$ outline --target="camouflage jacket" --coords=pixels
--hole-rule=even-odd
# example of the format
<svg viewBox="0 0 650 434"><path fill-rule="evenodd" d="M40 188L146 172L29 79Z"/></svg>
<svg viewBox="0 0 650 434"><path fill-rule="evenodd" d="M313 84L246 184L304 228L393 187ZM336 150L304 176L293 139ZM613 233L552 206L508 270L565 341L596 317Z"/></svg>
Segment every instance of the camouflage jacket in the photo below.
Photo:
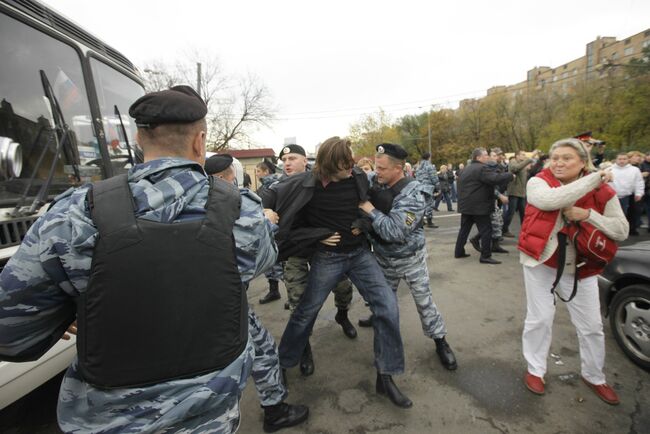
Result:
<svg viewBox="0 0 650 434"><path fill-rule="evenodd" d="M427 160L422 160L419 164L418 168L415 174L415 179L421 183L427 185L431 185L436 186L439 182L436 167L431 163Z"/></svg>
<svg viewBox="0 0 650 434"><path fill-rule="evenodd" d="M279 180L281 176L280 174L275 174L275 173L263 177L261 178L260 179L261 186L257 189L257 194L259 194L265 189Z"/></svg>
<svg viewBox="0 0 650 434"><path fill-rule="evenodd" d="M88 283L93 252L98 233L90 217L86 196L88 184L62 194L51 209L33 224L20 247L0 274L0 358L28 359L37 357L60 338L67 302L85 291ZM239 413L238 399L252 365L254 353L250 339L248 346L234 362L222 370L192 378L171 381L145 387L102 390L84 382L77 369L76 359L66 373L59 396L58 417L61 428L67 432L146 432L184 429L206 431L218 426ZM128 177L138 218L167 223L203 217L209 188L208 180L201 166L189 160L164 158L137 165L129 171ZM274 265L277 254L270 223L263 216L259 198L247 189L241 189L241 212L233 230L236 246L237 264L245 283Z"/></svg>
<svg viewBox="0 0 650 434"><path fill-rule="evenodd" d="M393 200L392 208L387 216L376 208L371 212L370 217L374 231L374 235L371 239L374 251L378 255L389 258L401 258L413 255L413 253L425 247L424 231L421 224L424 214L428 198L433 195L433 186L425 185L417 181L413 181L406 185L403 189Z"/></svg>

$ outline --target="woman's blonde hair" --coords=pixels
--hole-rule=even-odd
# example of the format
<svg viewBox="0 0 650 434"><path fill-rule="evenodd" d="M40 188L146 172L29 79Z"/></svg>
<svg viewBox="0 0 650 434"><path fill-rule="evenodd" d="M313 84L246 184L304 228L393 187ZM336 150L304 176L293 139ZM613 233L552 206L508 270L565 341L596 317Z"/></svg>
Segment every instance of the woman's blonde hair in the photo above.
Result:
<svg viewBox="0 0 650 434"><path fill-rule="evenodd" d="M572 148L576 151L580 158L584 163L586 172L592 172L596 171L594 166L589 152L582 141L574 138L565 138L557 141L551 145L549 152L549 158L557 148L564 147L568 147ZM549 160L550 163L550 157Z"/></svg>
<svg viewBox="0 0 650 434"><path fill-rule="evenodd" d="M364 157L360 159L359 160L356 164L357 167L361 168L365 165L366 165L370 166L371 170L374 170L374 161L367 157Z"/></svg>

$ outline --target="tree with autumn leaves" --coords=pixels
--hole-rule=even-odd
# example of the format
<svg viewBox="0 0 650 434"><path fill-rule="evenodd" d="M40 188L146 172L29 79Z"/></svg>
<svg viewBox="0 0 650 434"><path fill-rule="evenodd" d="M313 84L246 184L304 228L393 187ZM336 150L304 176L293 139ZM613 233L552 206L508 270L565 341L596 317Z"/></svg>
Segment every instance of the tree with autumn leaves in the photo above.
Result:
<svg viewBox="0 0 650 434"><path fill-rule="evenodd" d="M417 161L422 153L428 151L430 127L431 136L432 160L437 164L465 162L475 147L499 147L507 152L538 149L545 150L556 140L590 130L596 138L608 142L608 152L613 154L618 150L650 150L650 46L645 48L642 57L624 65L611 64L604 67L598 80L584 81L565 94L546 89L533 89L513 97L505 92L495 92L483 98L462 101L457 109L437 109L393 119L383 111L366 116L350 127L349 135L358 156L374 155L375 145L382 142L400 143L408 151L410 161Z"/></svg>

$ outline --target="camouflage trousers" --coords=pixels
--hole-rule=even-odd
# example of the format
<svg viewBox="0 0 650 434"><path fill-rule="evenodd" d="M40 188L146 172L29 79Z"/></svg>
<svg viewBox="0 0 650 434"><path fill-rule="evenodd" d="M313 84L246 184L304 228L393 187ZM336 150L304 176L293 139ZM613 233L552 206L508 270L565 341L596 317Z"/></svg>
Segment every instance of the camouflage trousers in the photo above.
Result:
<svg viewBox="0 0 650 434"><path fill-rule="evenodd" d="M160 389L155 385L142 388L138 387L107 390L98 389L83 381L78 372L78 359L74 359L72 365L62 383L57 411L59 425L62 431L68 433L146 432L167 433L208 433L229 434L237 431L240 420L239 401L250 374L253 378L261 406L275 405L287 398L287 391L282 382L277 347L272 336L262 324L249 305L248 322L249 339L246 347L234 362L216 374L212 372L192 379L180 379L162 383Z"/></svg>
<svg viewBox="0 0 650 434"><path fill-rule="evenodd" d="M261 406L268 406L277 404L283 401L287 395L287 391L281 379L281 372L279 362L278 350L273 337L269 332L262 324L250 305L249 308L249 334L255 351L251 373L260 402Z"/></svg>
<svg viewBox="0 0 650 434"><path fill-rule="evenodd" d="M309 271L309 261L307 258L295 257L290 257L284 264L284 282L287 292L290 309L293 312L298 304L302 295L307 287L307 282ZM349 279L345 278L339 282L333 290L337 309L344 310L349 310L353 295L352 284Z"/></svg>
<svg viewBox="0 0 650 434"><path fill-rule="evenodd" d="M283 280L283 267L281 263L276 263L272 268L265 272L265 277L269 280L274 280L279 281Z"/></svg>
<svg viewBox="0 0 650 434"><path fill-rule="evenodd" d="M430 286L428 269L426 260L427 256L425 249L420 249L412 256L404 258L387 258L376 254L377 260L385 276L388 285L396 292L400 281L404 280L408 286L415 302L425 336L434 339L445 337L447 333L446 326L441 314L433 301Z"/></svg>
<svg viewBox="0 0 650 434"><path fill-rule="evenodd" d="M491 214L492 238L495 239L502 237L503 221L503 212L501 208L497 204L494 211Z"/></svg>
<svg viewBox="0 0 650 434"><path fill-rule="evenodd" d="M426 197L426 201L424 214L424 218L428 219L432 219L433 217L434 200L433 196L427 195Z"/></svg>

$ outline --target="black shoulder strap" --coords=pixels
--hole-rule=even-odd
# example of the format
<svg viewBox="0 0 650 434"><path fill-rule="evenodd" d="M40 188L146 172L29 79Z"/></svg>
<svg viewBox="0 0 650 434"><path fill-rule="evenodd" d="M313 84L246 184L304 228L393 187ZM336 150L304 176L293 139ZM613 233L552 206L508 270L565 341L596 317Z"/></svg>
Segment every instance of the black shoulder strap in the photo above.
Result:
<svg viewBox="0 0 650 434"><path fill-rule="evenodd" d="M238 188L234 185L219 178L213 176L209 176L210 188L207 201L205 206L206 210L206 218L203 223L203 227L198 236L202 239L207 232L202 229L207 228L221 232L226 232L231 234L234 223L240 216L241 198Z"/></svg>
<svg viewBox="0 0 650 434"><path fill-rule="evenodd" d="M396 197L407 185L413 181L414 181L413 178L408 177L404 177L391 187L391 191L393 192L393 197Z"/></svg>
<svg viewBox="0 0 650 434"><path fill-rule="evenodd" d="M564 271L566 259L567 237L565 233L560 231L557 235L558 239L558 263L556 277L553 283L550 291L564 302L569 302L576 296L577 292L578 272L577 265L575 266L573 289L569 298L565 299L558 293L555 290L560 281L562 275Z"/></svg>
<svg viewBox="0 0 650 434"><path fill-rule="evenodd" d="M138 242L142 239L137 225L132 194L128 184L127 174L122 174L111 178L93 183L88 192L88 201L91 217L105 246L109 252L123 248Z"/></svg>

